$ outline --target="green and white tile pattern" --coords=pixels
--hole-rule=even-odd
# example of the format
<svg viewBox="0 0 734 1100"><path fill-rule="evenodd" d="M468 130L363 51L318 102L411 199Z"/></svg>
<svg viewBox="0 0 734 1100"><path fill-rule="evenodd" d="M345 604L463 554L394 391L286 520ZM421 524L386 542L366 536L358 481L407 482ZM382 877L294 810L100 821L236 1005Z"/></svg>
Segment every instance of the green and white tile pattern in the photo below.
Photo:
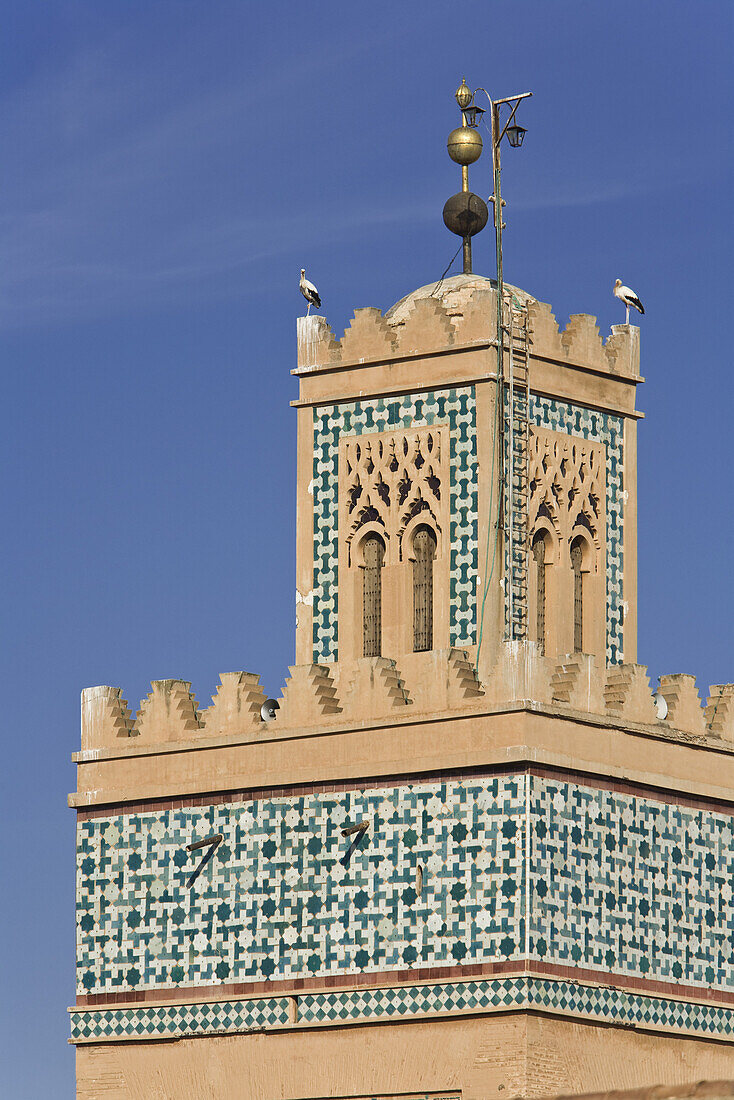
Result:
<svg viewBox="0 0 734 1100"><path fill-rule="evenodd" d="M78 823L78 992L88 994L353 973L495 960L515 956L524 942L523 875L525 777L502 777L447 783L430 783L288 798L284 797L93 819ZM219 832L225 836L190 888L186 881L203 853L186 851L187 844ZM365 836L343 838L343 825L368 820ZM417 865L424 871L421 896L416 891Z"/></svg>
<svg viewBox="0 0 734 1100"><path fill-rule="evenodd" d="M606 505L607 527L606 562L606 628L607 638L606 657L609 664L621 663L624 659L623 636L623 541L624 506L623 426L622 418L585 407L531 394L530 405L530 422L540 427L604 444L606 452L607 474L607 496Z"/></svg>
<svg viewBox="0 0 734 1100"><path fill-rule="evenodd" d="M79 822L77 919L79 992L89 994L360 973L486 963L525 957L607 973L734 991L734 849L731 814L683 807L649 797L606 791L581 784L519 774L210 805L145 813L118 814ZM186 881L202 854L187 852L186 845L219 831L225 836L191 887ZM370 823L365 836L343 838L342 827L365 819ZM416 890L419 865L423 882L420 896ZM531 910L526 935L526 896Z"/></svg>
<svg viewBox="0 0 734 1100"><path fill-rule="evenodd" d="M391 397L314 408L314 452L313 471L314 539L313 658L315 662L336 660L338 656L338 457L340 437L444 423L449 425L450 459L450 637L452 646L472 645L476 640L476 601L478 534L478 512L475 395L473 386Z"/></svg>

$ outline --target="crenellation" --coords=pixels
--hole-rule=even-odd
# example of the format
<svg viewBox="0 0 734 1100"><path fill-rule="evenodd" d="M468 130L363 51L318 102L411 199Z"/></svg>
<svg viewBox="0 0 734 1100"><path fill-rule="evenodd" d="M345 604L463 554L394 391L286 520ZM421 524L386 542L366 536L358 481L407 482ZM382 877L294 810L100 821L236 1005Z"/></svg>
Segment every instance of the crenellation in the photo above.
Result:
<svg viewBox="0 0 734 1100"><path fill-rule="evenodd" d="M609 370L609 361L606 354L596 317L588 314L572 314L566 327L561 337L561 341L568 359L605 371Z"/></svg>
<svg viewBox="0 0 734 1100"><path fill-rule="evenodd" d="M223 735L235 736L258 728L262 722L260 712L266 697L257 674L241 671L220 674L220 683L212 699L212 705L200 712L199 717L202 727L202 732L208 736Z"/></svg>
<svg viewBox="0 0 734 1100"><path fill-rule="evenodd" d="M127 702L122 696L122 688L103 685L84 689L81 694L81 746L83 751L115 746L121 738L129 738L137 735Z"/></svg>
<svg viewBox="0 0 734 1100"><path fill-rule="evenodd" d="M463 276L446 282L437 294L435 284L424 287L383 313L376 307L357 309L341 340L337 340L325 317L314 314L297 319L297 373L303 375L329 368L350 368L357 364L389 363L397 359L414 358L493 342L496 338L496 290L491 280L474 280L466 286ZM518 288L506 286L514 302L522 302L527 311L530 342L534 359L574 364L610 376L619 375L639 378L639 329L630 325L614 325L605 343L602 339L596 317L588 314L573 314L562 332L549 304L537 301Z"/></svg>
<svg viewBox="0 0 734 1100"><path fill-rule="evenodd" d="M189 737L202 728L197 702L191 691L191 683L183 680L169 679L151 682L152 691L140 704L135 725L137 732L145 741L154 743L172 741Z"/></svg>
<svg viewBox="0 0 734 1100"><path fill-rule="evenodd" d="M297 318L297 367L301 369L320 367L338 363L341 356L341 347L325 317L317 315L310 315Z"/></svg>
<svg viewBox="0 0 734 1100"><path fill-rule="evenodd" d="M729 683L718 685L711 685L709 697L705 709L705 719L706 727L711 735L730 742L734 742L734 683Z"/></svg>
<svg viewBox="0 0 734 1100"><path fill-rule="evenodd" d="M637 724L653 724L658 721L646 666L629 663L610 666L607 671L604 693L605 705L607 713L624 721Z"/></svg>
<svg viewBox="0 0 734 1100"><path fill-rule="evenodd" d="M696 686L695 676L686 674L673 674L660 677L659 692L665 699L668 709L666 721L672 726L684 732L700 735L706 733L706 723L704 713Z"/></svg>
<svg viewBox="0 0 734 1100"><path fill-rule="evenodd" d="M403 355L415 353L426 353L451 346L454 342L454 326L443 304L437 298L425 298L417 301L405 320L393 326L396 335L398 352Z"/></svg>
<svg viewBox="0 0 734 1100"><path fill-rule="evenodd" d="M612 325L610 334L605 343L605 348L610 368L614 372L619 372L639 378L640 356L640 331L638 327L630 325Z"/></svg>
<svg viewBox="0 0 734 1100"><path fill-rule="evenodd" d="M541 703L552 703L551 679L548 663L536 642L528 641L503 641L500 646L499 657L489 677L486 689L488 700L496 704L529 700Z"/></svg>
<svg viewBox="0 0 734 1100"><path fill-rule="evenodd" d="M542 349L542 355L563 360L566 356L566 348L562 341L559 325L550 304L537 301L530 301L527 305L529 328L535 346Z"/></svg>
<svg viewBox="0 0 734 1100"><path fill-rule="evenodd" d="M461 649L453 648L448 651L447 658L447 697L449 708L460 707L473 702L479 702L485 695L484 689L478 677L476 668L468 652Z"/></svg>
<svg viewBox="0 0 734 1100"><path fill-rule="evenodd" d="M299 727L327 722L341 714L342 710L330 671L326 666L317 664L290 666L290 676L287 680L281 698L280 707L276 719L279 727Z"/></svg>
<svg viewBox="0 0 734 1100"><path fill-rule="evenodd" d="M368 657L357 659L351 682L345 694L344 703L345 718L350 721L387 715L412 703L395 661L384 657Z"/></svg>
<svg viewBox="0 0 734 1100"><path fill-rule="evenodd" d="M388 359L392 357L397 345L397 337L393 328L383 316L380 310L374 307L367 307L355 310L354 316L341 341L341 362Z"/></svg>
<svg viewBox="0 0 734 1100"><path fill-rule="evenodd" d="M576 652L564 656L557 665L551 677L553 702L572 709L599 714L605 713L605 679L604 672L593 655Z"/></svg>
<svg viewBox="0 0 734 1100"><path fill-rule="evenodd" d="M283 689L276 721L277 730L339 727L364 717L383 718L409 705L416 716L496 708L520 701L603 717L619 722L661 728L646 667L633 664L606 665L593 655L574 651L557 660L543 656L534 641L501 642L499 656L485 684L479 680L472 652L458 648L403 655L407 682L395 659L385 657L361 658L340 668L318 663L292 666ZM262 733L264 726L260 710L267 697L257 674L240 671L222 674L210 707L200 710L188 680L152 681L152 691L142 702L134 721L119 687L99 686L83 690L81 702L82 751L128 747L134 755L137 747ZM734 684L712 685L706 707L702 706L693 676L679 674L660 677L660 693L667 702L666 726L679 732L734 742Z"/></svg>

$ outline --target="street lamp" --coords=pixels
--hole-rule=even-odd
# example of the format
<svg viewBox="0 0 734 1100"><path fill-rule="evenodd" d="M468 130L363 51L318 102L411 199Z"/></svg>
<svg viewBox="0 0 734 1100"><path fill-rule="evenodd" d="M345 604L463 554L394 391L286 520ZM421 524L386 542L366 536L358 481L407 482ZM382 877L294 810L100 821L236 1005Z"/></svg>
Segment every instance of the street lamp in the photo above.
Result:
<svg viewBox="0 0 734 1100"><path fill-rule="evenodd" d="M518 148L522 145L526 130L526 129L516 124L507 127L507 135L509 142L512 147Z"/></svg>
<svg viewBox="0 0 734 1100"><path fill-rule="evenodd" d="M464 109L464 115L466 119L466 125L469 127L477 127L481 121L482 116L485 112L484 109L473 103Z"/></svg>

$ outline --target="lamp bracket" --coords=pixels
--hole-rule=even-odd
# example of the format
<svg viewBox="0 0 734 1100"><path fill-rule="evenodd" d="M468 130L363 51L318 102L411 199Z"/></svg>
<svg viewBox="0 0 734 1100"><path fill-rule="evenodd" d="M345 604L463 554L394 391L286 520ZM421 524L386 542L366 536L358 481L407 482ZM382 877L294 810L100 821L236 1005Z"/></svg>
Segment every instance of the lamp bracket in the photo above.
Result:
<svg viewBox="0 0 734 1100"><path fill-rule="evenodd" d="M481 91L486 95L492 108L497 108L497 117L499 117L499 107L504 104L515 104L509 117L498 139L495 143L495 148L499 147L500 142L504 136L506 131L512 122L516 111L520 101L533 95L532 92L521 93L516 95L496 100L493 100L485 88L479 86L474 93Z"/></svg>
<svg viewBox="0 0 734 1100"><path fill-rule="evenodd" d="M495 144L499 146L504 136L514 119L519 103L519 98L509 116ZM497 104L501 103L503 101L497 101Z"/></svg>

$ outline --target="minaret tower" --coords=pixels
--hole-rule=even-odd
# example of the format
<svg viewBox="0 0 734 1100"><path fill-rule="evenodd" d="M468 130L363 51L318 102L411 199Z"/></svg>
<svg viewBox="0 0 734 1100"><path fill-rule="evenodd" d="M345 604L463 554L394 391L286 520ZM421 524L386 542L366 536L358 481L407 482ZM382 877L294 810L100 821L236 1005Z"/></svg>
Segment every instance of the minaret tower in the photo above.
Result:
<svg viewBox="0 0 734 1100"><path fill-rule="evenodd" d="M321 315L298 320L296 656L276 710L252 672L225 672L209 707L200 707L187 679L157 680L133 717L119 687L84 690L77 790L77 997L70 1014L80 1098L303 1100L481 1100L577 1094L730 1078L734 1027L734 685L715 685L704 707L689 675L663 676L654 698L645 667L637 664L636 535L639 329L618 324L603 342L594 317L576 313L561 331L549 306L517 287L472 272L470 214L479 217L466 172L478 144L461 88L462 132L455 139L466 187L446 205L464 241L464 273L421 286L387 309L359 308L340 340ZM496 142L514 123L513 97L499 127L501 100L491 101L495 215L502 215Z"/></svg>

